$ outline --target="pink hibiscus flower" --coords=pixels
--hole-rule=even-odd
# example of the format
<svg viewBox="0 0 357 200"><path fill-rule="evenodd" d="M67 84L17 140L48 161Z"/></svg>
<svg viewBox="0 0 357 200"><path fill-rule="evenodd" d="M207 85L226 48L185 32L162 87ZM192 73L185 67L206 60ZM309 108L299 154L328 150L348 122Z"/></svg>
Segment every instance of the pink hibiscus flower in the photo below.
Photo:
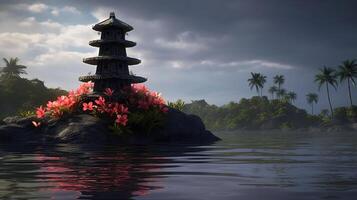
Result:
<svg viewBox="0 0 357 200"><path fill-rule="evenodd" d="M116 121L115 119L116 124L126 126L126 125L128 121L127 115L117 115Z"/></svg>
<svg viewBox="0 0 357 200"><path fill-rule="evenodd" d="M93 111L94 105L93 107L93 102L88 102L90 103L83 103L83 111L88 111L86 110L90 111Z"/></svg>
<svg viewBox="0 0 357 200"><path fill-rule="evenodd" d="M36 114L38 119L39 118L40 119L45 117L45 110L41 105L38 109L37 107Z"/></svg>

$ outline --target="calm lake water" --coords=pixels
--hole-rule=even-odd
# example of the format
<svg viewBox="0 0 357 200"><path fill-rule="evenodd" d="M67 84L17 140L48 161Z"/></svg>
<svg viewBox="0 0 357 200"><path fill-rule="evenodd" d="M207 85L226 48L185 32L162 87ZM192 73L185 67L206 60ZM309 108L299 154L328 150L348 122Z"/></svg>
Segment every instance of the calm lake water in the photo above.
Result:
<svg viewBox="0 0 357 200"><path fill-rule="evenodd" d="M272 200L283 199L356 199L357 193L357 133L327 134L322 135L297 133L217 133L223 140L212 145L204 146L183 146L169 145L121 147L107 147L95 150L84 147L72 145L65 145L53 147L35 147L27 146L25 152L18 147L0 146L0 199L7 199L149 199L192 200L199 199L206 200L215 199L219 200L256 199Z"/></svg>

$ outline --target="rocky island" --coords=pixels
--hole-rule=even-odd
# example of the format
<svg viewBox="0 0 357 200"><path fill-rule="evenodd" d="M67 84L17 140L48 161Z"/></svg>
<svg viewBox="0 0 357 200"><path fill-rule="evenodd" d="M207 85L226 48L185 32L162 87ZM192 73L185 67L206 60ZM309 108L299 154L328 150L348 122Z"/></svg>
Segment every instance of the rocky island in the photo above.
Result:
<svg viewBox="0 0 357 200"><path fill-rule="evenodd" d="M59 96L56 101L49 101L46 106L37 108L36 114L24 117L6 117L0 125L0 143L21 144L25 143L38 144L75 143L94 144L147 144L161 142L209 143L220 139L206 129L200 118L194 115L189 115L167 106L159 93L151 91L145 86L137 83L146 82L146 78L136 76L129 72L128 65L140 64L140 60L128 57L126 53L126 47L135 47L135 42L124 40L127 32L133 30L131 26L119 20L111 13L109 18L95 25L93 29L101 33L101 39L88 42L91 46L99 47L99 56L86 58L82 62L97 66L95 75L81 76L80 81L85 82L76 90L70 91L68 95Z"/></svg>

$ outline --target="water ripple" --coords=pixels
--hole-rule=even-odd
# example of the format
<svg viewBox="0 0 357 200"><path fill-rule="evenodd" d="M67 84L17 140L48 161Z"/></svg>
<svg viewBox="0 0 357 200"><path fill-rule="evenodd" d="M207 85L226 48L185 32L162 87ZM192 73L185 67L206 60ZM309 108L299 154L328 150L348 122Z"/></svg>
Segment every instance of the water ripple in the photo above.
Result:
<svg viewBox="0 0 357 200"><path fill-rule="evenodd" d="M207 146L164 145L142 146L113 146L96 149L75 145L63 145L43 147L28 147L23 151L19 148L0 146L0 199L77 199L206 199L292 199L348 199L357 192L357 138L334 136L320 138L295 135L250 135L228 134L222 136L224 140L213 145Z"/></svg>

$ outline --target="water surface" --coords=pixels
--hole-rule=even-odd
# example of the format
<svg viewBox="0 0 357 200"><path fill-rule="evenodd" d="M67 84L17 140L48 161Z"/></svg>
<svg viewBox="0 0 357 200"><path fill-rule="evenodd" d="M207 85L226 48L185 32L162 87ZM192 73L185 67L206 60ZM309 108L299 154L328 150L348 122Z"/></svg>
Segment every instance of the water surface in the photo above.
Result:
<svg viewBox="0 0 357 200"><path fill-rule="evenodd" d="M64 145L43 147L27 146L19 147L0 145L0 199L142 199L168 199L172 200L217 199L221 200L252 199L354 199L357 195L357 133L321 134L287 133L256 133L217 133L223 140L212 145L203 146L163 145L141 146L113 146L96 149L75 145Z"/></svg>

